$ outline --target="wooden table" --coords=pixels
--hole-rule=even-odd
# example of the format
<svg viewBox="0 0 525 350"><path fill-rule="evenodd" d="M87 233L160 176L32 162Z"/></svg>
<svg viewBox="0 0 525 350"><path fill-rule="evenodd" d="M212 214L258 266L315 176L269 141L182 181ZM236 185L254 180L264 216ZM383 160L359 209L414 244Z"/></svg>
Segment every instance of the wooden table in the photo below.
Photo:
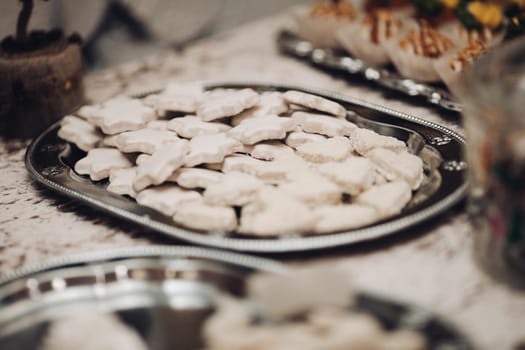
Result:
<svg viewBox="0 0 525 350"><path fill-rule="evenodd" d="M459 206L432 221L388 239L314 253L271 256L293 265L322 264L341 264L352 272L356 285L426 306L445 316L453 322L483 350L510 349L525 338L525 294L510 290L488 278L474 263L471 254L472 231L463 207ZM288 14L250 24L197 43L180 53L164 52L88 76L86 80L88 97L94 101L100 101L118 93L135 93L164 86L170 80L218 80L269 81L303 85L326 89L354 96L442 124L462 133L457 116L445 115L424 105L418 106L392 98L375 89L332 77L291 58L280 55L275 47L275 34L289 22ZM36 186L27 176L23 161L27 141L0 140L0 273L58 256L113 247L182 243L153 232L147 232L135 226L93 211Z"/></svg>

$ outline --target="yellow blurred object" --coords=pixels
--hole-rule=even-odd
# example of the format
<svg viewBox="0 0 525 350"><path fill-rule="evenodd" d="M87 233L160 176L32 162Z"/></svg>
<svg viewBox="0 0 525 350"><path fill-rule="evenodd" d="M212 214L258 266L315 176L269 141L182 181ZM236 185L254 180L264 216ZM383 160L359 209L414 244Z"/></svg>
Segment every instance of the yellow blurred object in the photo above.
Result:
<svg viewBox="0 0 525 350"><path fill-rule="evenodd" d="M480 1L473 1L467 5L468 11L483 25L491 29L496 29L502 24L503 16L501 8L498 5L485 3Z"/></svg>
<svg viewBox="0 0 525 350"><path fill-rule="evenodd" d="M442 5L449 9L456 9L458 6L460 1L458 0L441 0L439 1L443 4Z"/></svg>

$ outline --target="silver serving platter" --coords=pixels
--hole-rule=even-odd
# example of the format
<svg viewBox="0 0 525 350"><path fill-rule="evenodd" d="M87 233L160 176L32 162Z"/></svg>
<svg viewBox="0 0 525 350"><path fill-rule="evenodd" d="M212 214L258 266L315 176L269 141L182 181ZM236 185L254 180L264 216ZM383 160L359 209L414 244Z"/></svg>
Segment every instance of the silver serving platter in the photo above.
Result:
<svg viewBox="0 0 525 350"><path fill-rule="evenodd" d="M74 173L72 167L84 154L75 147L57 137L58 123L52 126L33 141L26 152L26 166L32 178L46 187L104 212L182 240L202 245L241 251L264 252L282 252L301 251L333 247L375 239L394 234L444 212L462 199L465 195L467 186L464 179L466 164L462 156L463 138L451 130L437 124L357 99L328 92L301 87L272 84L240 83L220 83L206 86L208 88L253 88L259 91L284 91L292 89L315 94L339 102L348 109L348 119L363 127L375 130L381 134L393 136L406 142L410 151L424 159L425 179L420 189L414 193L413 198L399 215L366 227L353 230L320 235L310 235L295 234L276 237L261 238L235 233L205 232L193 231L176 225L170 218L154 210L138 205L135 201L123 196L113 194L105 190L106 182L93 182Z"/></svg>
<svg viewBox="0 0 525 350"><path fill-rule="evenodd" d="M286 266L269 260L232 253L202 248L178 246L152 246L120 249L78 255L19 270L0 278L0 350L38 349L50 337L53 321L81 315L86 311L116 316L118 320L137 332L151 350L169 349L192 350L202 348L204 344L201 332L205 320L213 311L218 293L228 293L243 299L246 277L254 272L287 273ZM418 331L426 338L429 350L447 349L452 350L468 350L473 349L468 341L448 323L428 310L410 304L394 301L372 293L358 292L353 310L371 313L388 329L412 329ZM90 330L73 328L67 331L89 332Z"/></svg>
<svg viewBox="0 0 525 350"><path fill-rule="evenodd" d="M440 84L430 84L418 82L411 79L405 78L397 73L394 69L380 68L368 65L365 61L352 57L346 52L340 49L336 49L316 47L310 42L299 37L294 33L288 30L282 30L277 37L278 48L284 53L292 56L314 65L319 68L327 69L352 76L356 76L368 81L376 84L382 88L398 92L411 98L419 98L426 102L444 109L456 112L462 112L462 105L450 94L444 85Z"/></svg>

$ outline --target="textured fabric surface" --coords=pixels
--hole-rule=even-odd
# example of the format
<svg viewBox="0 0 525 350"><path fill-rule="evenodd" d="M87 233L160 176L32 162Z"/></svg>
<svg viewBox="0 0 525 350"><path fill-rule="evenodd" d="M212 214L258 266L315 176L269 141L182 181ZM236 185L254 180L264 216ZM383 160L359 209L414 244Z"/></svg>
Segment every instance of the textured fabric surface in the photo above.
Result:
<svg viewBox="0 0 525 350"><path fill-rule="evenodd" d="M476 267L471 256L471 244L472 232L463 208L459 206L436 219L388 239L363 244L307 254L282 254L274 257L292 265L336 263L346 266L352 273L358 286L422 305L445 316L455 324L482 349L509 349L525 338L523 319L525 312L525 294L512 291L490 279ZM87 77L86 84L88 96L95 101L100 101L118 93L134 93L161 87L171 80L251 80L290 83L321 88L361 98L443 124L462 133L457 118L449 117L427 107L411 105L373 88L354 84L327 75L293 59L278 55L274 39L278 29L288 24L288 18L283 16L253 23L198 43L180 53L163 52ZM0 272L44 261L53 257L113 247L134 246L144 244L170 244L181 243L174 240L107 216L58 196L34 184L26 174L23 158L27 142L0 140Z"/></svg>

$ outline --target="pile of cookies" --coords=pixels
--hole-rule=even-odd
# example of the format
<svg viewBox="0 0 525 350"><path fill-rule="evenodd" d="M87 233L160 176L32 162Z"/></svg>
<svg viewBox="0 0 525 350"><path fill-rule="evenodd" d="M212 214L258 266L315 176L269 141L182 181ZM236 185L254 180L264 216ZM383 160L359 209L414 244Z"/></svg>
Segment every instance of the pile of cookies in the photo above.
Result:
<svg viewBox="0 0 525 350"><path fill-rule="evenodd" d="M141 205L153 208L170 217L179 225L198 231L229 232L260 236L329 233L361 227L400 213L424 178L422 160L408 151L405 143L392 137L380 135L370 130L360 128L346 119L347 110L338 103L318 96L296 91L279 92L273 91L259 93L251 89L218 89L206 91L198 84L188 83L171 85L162 92L139 99L119 96L100 104L83 106L75 114L64 117L57 135L88 153L73 166L76 173L89 176L93 181L108 179L107 191L134 198Z"/></svg>

